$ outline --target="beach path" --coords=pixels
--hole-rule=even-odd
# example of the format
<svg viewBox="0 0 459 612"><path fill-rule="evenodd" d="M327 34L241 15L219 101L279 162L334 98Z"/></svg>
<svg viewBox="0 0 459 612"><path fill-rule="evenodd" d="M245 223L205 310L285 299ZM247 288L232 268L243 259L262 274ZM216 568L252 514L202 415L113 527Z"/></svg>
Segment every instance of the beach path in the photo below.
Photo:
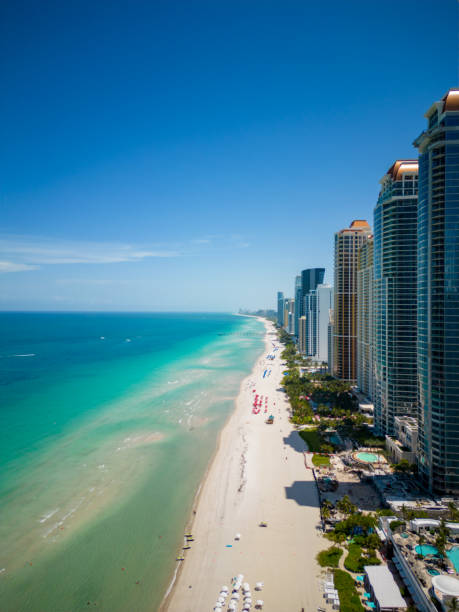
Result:
<svg viewBox="0 0 459 612"><path fill-rule="evenodd" d="M176 584L161 609L170 612L192 612L213 610L222 585L231 586L231 578L241 573L252 588L252 601L264 600L264 611L296 612L316 610L323 603L319 587L320 570L315 559L317 552L324 547L318 526L320 522L317 491L311 470L306 468L304 454L306 446L288 420L288 403L280 384L283 369L280 354L283 348L274 336L272 324L266 323L266 345L264 354L256 363L250 376L243 381L234 411L221 433L218 449L201 489L192 526L193 542L186 554ZM254 398L257 394L262 403L259 414L252 414ZM254 591L256 582L264 582L262 592ZM275 418L271 426L264 422L271 413ZM266 359L268 354L275 355L275 360ZM263 376L265 370L271 370L269 376ZM273 343L280 348L273 352ZM268 527L259 526L264 520ZM240 533L240 541L234 538Z"/></svg>

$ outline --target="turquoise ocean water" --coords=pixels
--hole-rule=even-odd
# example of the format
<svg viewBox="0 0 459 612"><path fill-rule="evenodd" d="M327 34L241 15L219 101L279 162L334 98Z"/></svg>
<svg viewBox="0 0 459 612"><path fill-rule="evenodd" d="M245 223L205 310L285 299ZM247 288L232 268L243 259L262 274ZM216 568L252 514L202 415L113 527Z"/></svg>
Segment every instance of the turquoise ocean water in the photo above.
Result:
<svg viewBox="0 0 459 612"><path fill-rule="evenodd" d="M183 530L191 512L194 495L215 449L218 433L233 407L240 384L263 349L264 327L254 319L218 314L106 314L0 313L0 609L4 612L73 612L92 608L110 612L156 611L174 570L176 553L182 542Z"/></svg>

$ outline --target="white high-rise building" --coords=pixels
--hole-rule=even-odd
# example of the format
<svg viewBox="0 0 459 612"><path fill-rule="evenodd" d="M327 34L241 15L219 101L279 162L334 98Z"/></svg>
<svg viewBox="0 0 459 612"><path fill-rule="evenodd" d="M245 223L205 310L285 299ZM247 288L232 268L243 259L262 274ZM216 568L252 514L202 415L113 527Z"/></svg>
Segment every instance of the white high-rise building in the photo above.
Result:
<svg viewBox="0 0 459 612"><path fill-rule="evenodd" d="M305 330L304 351L306 355L319 362L328 362L328 336L329 312L333 305L333 289L330 285L319 284L316 289L310 291L305 297Z"/></svg>

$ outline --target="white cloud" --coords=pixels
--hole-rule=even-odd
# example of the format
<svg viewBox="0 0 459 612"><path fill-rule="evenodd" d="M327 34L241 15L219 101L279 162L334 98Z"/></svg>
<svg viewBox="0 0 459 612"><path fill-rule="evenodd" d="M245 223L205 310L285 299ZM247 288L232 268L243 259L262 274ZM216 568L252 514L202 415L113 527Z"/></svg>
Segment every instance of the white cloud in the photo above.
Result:
<svg viewBox="0 0 459 612"><path fill-rule="evenodd" d="M26 271L38 269L38 266L18 263L16 263L9 261L0 260L0 273L18 272L22 271Z"/></svg>
<svg viewBox="0 0 459 612"><path fill-rule="evenodd" d="M102 242L64 241L43 238L23 237L0 237L0 255L6 258L0 266L0 271L6 271L11 272L36 269L43 265L70 264L105 264L140 261L147 258L168 258L180 256L180 252L176 250L160 248L151 249L129 244Z"/></svg>

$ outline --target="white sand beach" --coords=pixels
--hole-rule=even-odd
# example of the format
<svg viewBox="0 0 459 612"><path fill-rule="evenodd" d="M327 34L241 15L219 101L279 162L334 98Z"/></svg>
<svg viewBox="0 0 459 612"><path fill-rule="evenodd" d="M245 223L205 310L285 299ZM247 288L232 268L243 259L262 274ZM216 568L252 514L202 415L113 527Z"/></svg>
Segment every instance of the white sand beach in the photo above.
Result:
<svg viewBox="0 0 459 612"><path fill-rule="evenodd" d="M160 609L169 612L185 612L212 611L223 584L231 588L231 579L239 574L251 585L252 611L258 598L264 601L263 610L281 612L315 611L323 602L319 586L320 569L315 559L317 552L325 547L318 528L319 522L318 495L311 470L306 468L304 452L306 446L288 420L288 402L280 387L283 368L279 357L283 347L278 343L273 324L265 322L267 334L265 352L255 365L251 375L243 381L234 412L222 431L218 449L201 489L190 530L194 539L189 550L185 551L185 558L172 590ZM255 394L263 400L259 414L252 413ZM274 415L274 424L269 425L264 422L270 414ZM255 591L256 581L265 583L261 591ZM275 360L266 359L268 354L275 354ZM262 376L265 370L271 370L270 375ZM242 610L242 595L237 609ZM258 526L264 520L268 527ZM235 540L236 534L241 534L240 541ZM223 610L229 608L227 600ZM280 348L273 353L274 345Z"/></svg>

